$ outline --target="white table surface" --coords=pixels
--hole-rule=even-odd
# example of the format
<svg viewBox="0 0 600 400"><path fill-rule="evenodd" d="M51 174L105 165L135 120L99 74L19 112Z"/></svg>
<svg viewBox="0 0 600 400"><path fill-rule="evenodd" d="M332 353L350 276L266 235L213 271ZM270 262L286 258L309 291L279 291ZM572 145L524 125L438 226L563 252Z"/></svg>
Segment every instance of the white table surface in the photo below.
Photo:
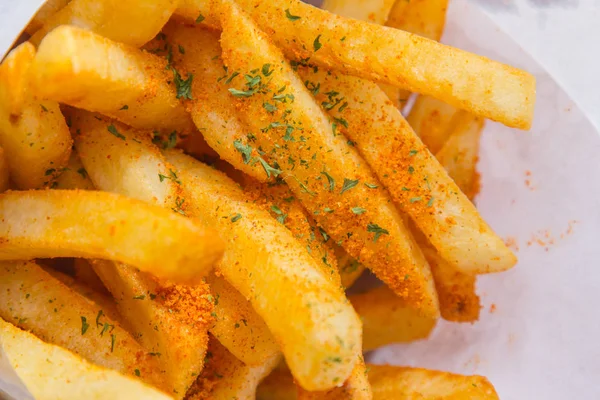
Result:
<svg viewBox="0 0 600 400"><path fill-rule="evenodd" d="M600 40L600 0L471 0L480 4L486 13L507 33L511 36L546 69L581 108L595 126L600 129L600 49L598 41Z"/></svg>

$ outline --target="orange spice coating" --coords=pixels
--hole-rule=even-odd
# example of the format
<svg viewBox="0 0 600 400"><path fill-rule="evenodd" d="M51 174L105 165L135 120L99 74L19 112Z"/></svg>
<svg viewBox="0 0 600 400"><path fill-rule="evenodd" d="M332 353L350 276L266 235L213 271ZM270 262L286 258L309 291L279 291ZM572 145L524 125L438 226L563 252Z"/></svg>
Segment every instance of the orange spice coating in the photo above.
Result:
<svg viewBox="0 0 600 400"><path fill-rule="evenodd" d="M437 301L428 265L387 194L362 158L341 136L334 133L327 118L279 51L261 31L242 13L223 12L223 30L221 40L224 61L231 73L239 71L239 75L232 79L230 85L231 98L249 126L256 141L251 147L261 149L261 162L268 174L280 174L306 208L331 237L352 255L363 262L400 295L410 300L413 305L432 315L437 315Z"/></svg>
<svg viewBox="0 0 600 400"><path fill-rule="evenodd" d="M207 283L203 282L194 286L171 284L164 284L158 287L157 294L157 299L170 313L175 314L178 319L185 325L198 330L206 329L213 319L211 314L213 310L213 302L209 300L209 287Z"/></svg>

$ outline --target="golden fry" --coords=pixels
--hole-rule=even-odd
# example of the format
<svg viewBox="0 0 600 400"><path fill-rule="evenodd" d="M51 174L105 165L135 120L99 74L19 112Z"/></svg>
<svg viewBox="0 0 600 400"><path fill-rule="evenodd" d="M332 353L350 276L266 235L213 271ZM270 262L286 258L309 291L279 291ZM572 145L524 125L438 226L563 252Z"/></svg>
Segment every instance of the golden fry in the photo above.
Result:
<svg viewBox="0 0 600 400"><path fill-rule="evenodd" d="M167 63L165 59L141 50L115 42L80 28L69 26L60 26L48 34L40 44L32 66L32 89L39 97L53 100L83 109L104 114L137 128L173 130L191 132L195 130L192 120L178 98L186 95L186 77L175 78L173 70L166 68Z"/></svg>
<svg viewBox="0 0 600 400"><path fill-rule="evenodd" d="M47 273L33 262L0 262L0 317L10 321L22 328L29 330L44 340L64 347L99 365L133 376L138 376L147 382L164 388L164 378L159 371L158 365L128 333L118 325L116 321L109 319L99 306L81 296Z"/></svg>
<svg viewBox="0 0 600 400"><path fill-rule="evenodd" d="M60 392L60 398L66 400L78 400L82 398L108 398L116 400L144 399L149 400L167 400L172 398L163 393L139 381L120 374L119 372L89 363L66 350L58 346L46 343L31 334L16 327L0 318L0 347L2 351L4 360L9 364L30 393L37 399L48 399L55 398Z"/></svg>
<svg viewBox="0 0 600 400"><path fill-rule="evenodd" d="M448 0L412 0L410 1L396 1L389 14L386 25L390 27L395 28L416 34L438 42L441 38L444 30L448 5Z"/></svg>
<svg viewBox="0 0 600 400"><path fill-rule="evenodd" d="M95 190L95 187L93 183L90 179L78 155L74 150L72 152L66 167L56 180L56 182L53 188L70 190L68 189Z"/></svg>
<svg viewBox="0 0 600 400"><path fill-rule="evenodd" d="M369 351L388 344L413 341L427 338L436 324L436 319L422 315L403 300L396 295L387 286L382 286L363 293L349 296L350 301L363 322L363 351Z"/></svg>
<svg viewBox="0 0 600 400"><path fill-rule="evenodd" d="M211 230L203 228L197 224L174 213L139 201L104 192L84 191L48 190L44 191L8 192L0 195L0 260L66 257L105 258L132 264L144 271L180 282L196 282L206 275L222 254L222 243Z"/></svg>
<svg viewBox="0 0 600 400"><path fill-rule="evenodd" d="M61 25L72 25L88 30L115 41L124 43L132 46L139 47L149 41L157 34L168 20L177 6L178 0L130 0L126 1L114 0L71 0L69 4L52 15L47 17L42 26L31 38L32 43L38 45L47 33Z"/></svg>
<svg viewBox="0 0 600 400"><path fill-rule="evenodd" d="M495 234L479 214L477 210L431 153L425 147L402 116L398 109L388 102L386 96L376 84L362 79L300 66L297 71L308 85L319 85L320 91L315 97L324 106L331 102L329 93L335 90L341 105L330 108L329 112L338 130L345 134L355 145L389 191L393 200L413 221L435 247L444 259L461 271L472 274L503 271L515 265L517 259L500 237Z"/></svg>
<svg viewBox="0 0 600 400"><path fill-rule="evenodd" d="M224 61L230 70L241 74L230 81L231 98L240 109L255 138L255 143L239 148L247 163L260 162L268 176L280 174L304 206L331 238L368 267L400 295L410 299L413 305L432 315L438 315L436 294L428 265L407 229L389 197L359 154L339 135L335 135L326 116L305 86L286 61L281 53L239 8L233 6L222 13L224 30L221 39ZM332 95L329 104L341 104L338 98Z"/></svg>
<svg viewBox="0 0 600 400"><path fill-rule="evenodd" d="M472 201L477 193L479 184L476 166L478 160L479 148L481 133L484 127L484 120L464 111L458 111L452 119L449 129L448 138L442 148L436 153L436 157L452 178L467 197Z"/></svg>
<svg viewBox="0 0 600 400"><path fill-rule="evenodd" d="M279 346L263 320L256 312L248 301L237 290L221 277L210 275L208 281L214 304L215 321L210 329L211 334L236 358L245 364L253 366L264 364L268 360L274 358L279 352Z"/></svg>
<svg viewBox="0 0 600 400"><path fill-rule="evenodd" d="M256 395L256 389L261 380L271 372L280 360L280 354L276 354L259 365L253 366L246 365L235 357L217 340L211 337L207 358L206 367L187 393L186 400L202 400L206 399L217 400L254 400Z"/></svg>
<svg viewBox="0 0 600 400"><path fill-rule="evenodd" d="M419 95L416 100L407 118L407 121L432 154L435 154L442 148L448 137L450 125L453 117L458 110L454 107L432 97Z"/></svg>
<svg viewBox="0 0 600 400"><path fill-rule="evenodd" d="M184 53L178 52L173 53L173 62L181 73L185 75L193 74L197 78L193 80L192 87L193 99L189 102L191 106L190 112L194 122L208 143L219 155L222 159L231 163L239 169L252 177L265 182L267 178L262 167L259 163L242 163L242 154L235 148L241 144L246 145L249 140L247 136L249 131L243 122L239 120L239 113L230 97L225 83L228 77L222 63L218 32L212 31L198 27L192 27L171 23L164 30L167 42L175 49L184 49Z"/></svg>
<svg viewBox="0 0 600 400"><path fill-rule="evenodd" d="M342 386L331 389L327 391L315 392L310 392L303 389L299 386L297 387L298 391L297 400L369 400L373 399L371 388L367 376L367 372L362 354L361 355L350 376L344 383Z"/></svg>
<svg viewBox="0 0 600 400"><path fill-rule="evenodd" d="M342 286L347 288L351 287L354 283L363 273L366 268L364 264L361 263L351 256L340 246L336 244L333 245L336 258Z"/></svg>
<svg viewBox="0 0 600 400"><path fill-rule="evenodd" d="M190 214L199 218L207 225L217 229L219 233L230 245L218 268L225 278L249 300L257 312L264 320L278 342L290 368L301 385L309 390L325 390L336 385L336 381L345 380L350 373L360 350L360 321L347 302L341 289L325 277L303 246L293 237L289 231L266 212L248 201L241 189L235 183L219 172L175 151L167 151L165 156L177 168L190 202Z"/></svg>
<svg viewBox="0 0 600 400"><path fill-rule="evenodd" d="M366 21L382 25L387 21L390 11L396 2L395 0L324 0L321 6L323 9L340 16Z"/></svg>
<svg viewBox="0 0 600 400"><path fill-rule="evenodd" d="M395 85L409 91L433 96L454 106L513 127L528 129L531 125L535 99L535 78L525 71L406 32L361 21L343 18L296 0L237 0L237 4L250 14L263 31L284 50L289 59L306 62L353 75ZM184 11L180 15L189 21L191 16L203 15L208 23L214 23L219 7L212 2L196 0L186 0ZM196 13L191 14L192 5L196 6Z"/></svg>
<svg viewBox="0 0 600 400"><path fill-rule="evenodd" d="M472 400L497 400L498 397L493 386L485 377L475 375L467 376L438 371L415 368L398 367L386 365L368 365L368 377L372 387L374 400L402 400L425 399Z"/></svg>
<svg viewBox="0 0 600 400"><path fill-rule="evenodd" d="M29 83L28 74L36 51L30 43L25 42L10 52L0 67L0 143L3 147L11 178L18 188L25 189L40 188L49 185L66 165L70 155L72 142L67 125L56 101L41 101L34 99L28 88Z"/></svg>

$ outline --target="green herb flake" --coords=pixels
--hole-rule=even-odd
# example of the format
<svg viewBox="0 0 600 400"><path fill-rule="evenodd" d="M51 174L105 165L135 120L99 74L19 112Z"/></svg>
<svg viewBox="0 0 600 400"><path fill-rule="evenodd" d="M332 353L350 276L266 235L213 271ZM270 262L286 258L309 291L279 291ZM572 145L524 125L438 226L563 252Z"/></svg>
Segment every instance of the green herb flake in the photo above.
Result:
<svg viewBox="0 0 600 400"><path fill-rule="evenodd" d="M417 150L412 149L411 151L410 149L409 155L412 156L416 155L418 152Z"/></svg>
<svg viewBox="0 0 600 400"><path fill-rule="evenodd" d="M429 200L427 204L427 207L431 207L433 204L435 199L436 198L432 196Z"/></svg>
<svg viewBox="0 0 600 400"><path fill-rule="evenodd" d="M378 185L368 183L364 183L364 185L371 189L375 189L378 188Z"/></svg>
<svg viewBox="0 0 600 400"><path fill-rule="evenodd" d="M196 18L195 22L198 24L204 21L205 19L205 18L202 14L198 14L200 15Z"/></svg>
<svg viewBox="0 0 600 400"><path fill-rule="evenodd" d="M135 369L134 372L137 377L140 377L140 371L139 369Z"/></svg>
<svg viewBox="0 0 600 400"><path fill-rule="evenodd" d="M116 127L112 124L107 127L108 132L115 136L116 137L123 140L126 140L126 137L119 132Z"/></svg>
<svg viewBox="0 0 600 400"><path fill-rule="evenodd" d="M99 321L99 320L104 314L102 308L98 313L96 317L96 325L97 327L102 325Z"/></svg>
<svg viewBox="0 0 600 400"><path fill-rule="evenodd" d="M127 110L129 109L128 105L125 105L123 106L118 110Z"/></svg>
<svg viewBox="0 0 600 400"><path fill-rule="evenodd" d="M258 161L260 162L266 173L268 178L270 178L272 173L275 176L281 175L282 171L276 168L271 167L265 160L260 157L258 157Z"/></svg>
<svg viewBox="0 0 600 400"><path fill-rule="evenodd" d="M278 110L276 106L271 104L267 102L265 102L263 103L263 107L267 112L272 113L273 113Z"/></svg>
<svg viewBox="0 0 600 400"><path fill-rule="evenodd" d="M320 42L321 34L319 34L315 39L313 43L313 47L315 52L319 50L322 46L322 44Z"/></svg>
<svg viewBox="0 0 600 400"><path fill-rule="evenodd" d="M81 330L81 334L84 335L87 331L89 327L89 325L87 322L87 321L86 317L82 316L81 317L80 316L82 325Z"/></svg>
<svg viewBox="0 0 600 400"><path fill-rule="evenodd" d="M366 212L367 210L363 208L359 207L354 207L350 210L355 214L360 215Z"/></svg>
<svg viewBox="0 0 600 400"><path fill-rule="evenodd" d="M413 174L415 170L413 166L412 165L408 167L408 172L411 174Z"/></svg>
<svg viewBox="0 0 600 400"><path fill-rule="evenodd" d="M390 232L376 224L370 223L367 226L367 231L375 233L373 241L376 242L381 235L384 234L390 234L388 233Z"/></svg>
<svg viewBox="0 0 600 400"><path fill-rule="evenodd" d="M114 352L114 348L116 339L116 335L114 334L112 334L111 337L111 353Z"/></svg>
<svg viewBox="0 0 600 400"><path fill-rule="evenodd" d="M271 66L271 64L267 63L263 65L261 69L262 74L266 77L270 76L274 71L275 70L270 70Z"/></svg>
<svg viewBox="0 0 600 400"><path fill-rule="evenodd" d="M48 112L48 110L44 105L40 104L41 108L44 112Z"/></svg>
<svg viewBox="0 0 600 400"><path fill-rule="evenodd" d="M233 88L229 88L228 91L235 97L244 98L251 97L255 92L254 90L250 90L244 91Z"/></svg>
<svg viewBox="0 0 600 400"><path fill-rule="evenodd" d="M347 191L355 187L359 182L359 180L353 180L346 178L344 178L344 181L343 186L340 192L340 194L342 194Z"/></svg>
<svg viewBox="0 0 600 400"><path fill-rule="evenodd" d="M233 143L236 150L242 154L242 158L244 163L247 164L250 162L251 158L252 151L252 147L249 145L244 144L241 140L235 140Z"/></svg>
<svg viewBox="0 0 600 400"><path fill-rule="evenodd" d="M134 296L133 299L138 300L144 300L146 296L144 295L136 295L138 296Z"/></svg>
<svg viewBox="0 0 600 400"><path fill-rule="evenodd" d="M180 53L181 54L185 54L185 50L183 46L182 45L178 45L178 49Z"/></svg>
<svg viewBox="0 0 600 400"><path fill-rule="evenodd" d="M335 187L335 182L334 178L325 171L322 171L321 174L326 176L327 179L329 184L329 191L332 192L334 191Z"/></svg>
<svg viewBox="0 0 600 400"><path fill-rule="evenodd" d="M296 16L291 14L289 8L285 10L285 14L288 19L293 22L298 20L302 17L299 16Z"/></svg>
<svg viewBox="0 0 600 400"><path fill-rule="evenodd" d="M176 99L186 99L191 100L193 99L192 94L192 85L194 74L188 74L186 80L183 80L180 74L173 68L174 80L175 85L177 94L176 95Z"/></svg>
<svg viewBox="0 0 600 400"><path fill-rule="evenodd" d="M234 223L241 219L242 217L242 215L238 213L232 217L231 218L231 222Z"/></svg>
<svg viewBox="0 0 600 400"><path fill-rule="evenodd" d="M420 197L414 197L409 199L410 203L413 203L418 202L422 200L422 197L418 196Z"/></svg>

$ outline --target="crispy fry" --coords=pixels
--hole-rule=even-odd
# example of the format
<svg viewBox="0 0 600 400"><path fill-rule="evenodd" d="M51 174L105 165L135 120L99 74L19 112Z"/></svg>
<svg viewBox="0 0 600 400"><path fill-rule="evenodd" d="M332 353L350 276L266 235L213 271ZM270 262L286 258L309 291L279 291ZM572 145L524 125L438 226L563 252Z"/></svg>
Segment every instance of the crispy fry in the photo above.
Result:
<svg viewBox="0 0 600 400"><path fill-rule="evenodd" d="M221 277L210 275L208 281L214 303L215 322L210 329L211 334L236 358L245 364L253 366L260 365L279 354L279 347L265 323L248 302L237 290Z"/></svg>
<svg viewBox="0 0 600 400"><path fill-rule="evenodd" d="M37 399L47 399L56 398L58 393L63 400L78 400L82 398L108 398L116 400L144 399L149 400L166 400L171 398L167 395L139 381L120 374L116 371L92 364L60 347L46 343L27 332L23 331L0 318L0 345L4 358L8 362L27 389Z"/></svg>
<svg viewBox="0 0 600 400"><path fill-rule="evenodd" d="M165 68L168 63L165 59L141 50L109 40L91 32L73 26L60 26L48 34L40 44L32 66L32 86L36 95L80 108L101 113L138 128L173 130L191 132L195 130L191 118L177 98L185 84L181 76L179 86L169 82L175 81L173 71Z"/></svg>
<svg viewBox="0 0 600 400"><path fill-rule="evenodd" d="M211 230L202 228L197 224L174 213L139 201L104 192L83 191L45 190L47 191L8 192L0 195L0 260L65 257L104 258L131 264L145 271L180 282L196 282L209 272L213 264L222 254L222 243Z"/></svg>
<svg viewBox="0 0 600 400"><path fill-rule="evenodd" d="M475 375L471 376L458 375L445 372L414 368L398 367L386 365L368 365L368 377L372 387L374 400L444 399L453 400L497 400L498 397L493 386L485 377Z"/></svg>
<svg viewBox="0 0 600 400"><path fill-rule="evenodd" d="M178 170L191 204L190 214L198 217L206 224L215 228L230 245L219 267L221 273L244 297L248 298L257 312L264 320L278 342L290 368L301 385L309 390L325 390L336 385L337 381L346 379L352 369L359 352L360 332L360 322L346 300L341 290L324 276L306 250L287 230L266 212L249 202L239 187L223 174L188 157L175 151L167 151L167 158Z"/></svg>
<svg viewBox="0 0 600 400"><path fill-rule="evenodd" d="M81 161L78 154L72 150L71 155L66 167L58 177L54 186L57 189L65 189L67 190L72 189L91 190L95 190L95 187L92 181L90 180L86 170Z"/></svg>
<svg viewBox="0 0 600 400"><path fill-rule="evenodd" d="M12 181L21 189L39 188L46 186L59 174L66 165L70 155L72 142L65 120L56 102L35 100L28 88L28 73L36 51L30 43L26 42L11 51L0 67L0 143L6 152L5 154Z"/></svg>
<svg viewBox="0 0 600 400"><path fill-rule="evenodd" d="M340 135L334 135L326 116L280 52L237 6L224 7L222 43L224 61L231 71L238 71L245 79L238 77L232 79L230 91L246 122L252 129L256 142L239 150L245 155L245 162L261 162L267 175L281 175L301 202L334 241L339 242L348 252L372 270L400 295L410 299L413 305L432 315L438 315L437 302L429 267L388 196L362 158ZM265 102L275 107L274 112L264 107ZM339 100L331 94L330 106ZM262 153L254 153L253 148L260 148Z"/></svg>
<svg viewBox="0 0 600 400"><path fill-rule="evenodd" d="M0 146L0 193L4 192L10 188L9 168L8 166L4 149Z"/></svg>
<svg viewBox="0 0 600 400"><path fill-rule="evenodd" d="M67 5L71 0L48 0L42 5L27 26L24 31L31 35L32 35L44 25L48 19L61 9Z"/></svg>
<svg viewBox="0 0 600 400"><path fill-rule="evenodd" d="M432 97L419 95L408 116L407 121L432 154L435 154L442 148L448 137L450 124L454 115L458 110L454 107Z"/></svg>
<svg viewBox="0 0 600 400"><path fill-rule="evenodd" d="M387 21L390 11L394 5L395 0L378 0L374 1L370 0L324 0L321 6L323 9L340 16L366 21L382 25Z"/></svg>
<svg viewBox="0 0 600 400"><path fill-rule="evenodd" d="M427 338L436 324L436 319L424 316L396 295L387 286L381 286L367 292L350 296L349 299L363 322L363 351L369 351L381 346L393 343L408 342Z"/></svg>
<svg viewBox="0 0 600 400"><path fill-rule="evenodd" d="M42 27L32 36L31 41L37 46L48 32L61 25L71 25L92 31L109 39L137 47L141 46L152 39L161 29L168 20L177 6L178 0L130 0L126 1L114 0L73 0L61 10L46 18Z"/></svg>
<svg viewBox="0 0 600 400"><path fill-rule="evenodd" d="M259 365L255 366L247 366L235 357L215 338L211 337L206 366L187 394L186 400L202 400L206 399L217 400L254 400L257 387L261 380L270 373L280 360L280 354L276 354Z"/></svg>
<svg viewBox="0 0 600 400"><path fill-rule="evenodd" d="M433 96L457 107L513 127L528 129L531 124L535 99L535 78L527 72L400 30L340 17L306 4L299 0L237 0L237 4L250 14L257 23L285 52L289 59L319 64L319 66L397 86L410 91ZM219 8L213 1L187 0L181 16L189 21L191 16L204 15L206 23L214 23ZM288 18L282 10L287 10L290 15L301 18ZM195 14L190 13L193 4L197 6ZM315 41L322 45L315 47Z"/></svg>
<svg viewBox="0 0 600 400"><path fill-rule="evenodd" d="M516 262L516 257L485 222L469 199L464 195L435 158L425 147L402 116L398 109L388 102L385 95L376 84L357 78L305 67L298 67L299 74L310 85L319 85L320 90L316 98L322 105L330 103L333 90L344 105L339 107L332 107L329 112L340 131L352 141L389 191L393 199L427 237L444 259L461 271L468 273L480 273L497 272L511 268Z"/></svg>
<svg viewBox="0 0 600 400"><path fill-rule="evenodd" d="M331 389L327 391L317 392L310 392L303 389L299 386L297 386L298 393L297 398L299 400L370 400L373 398L371 388L367 377L367 373L363 357L361 355L350 376L342 386Z"/></svg>
<svg viewBox="0 0 600 400"><path fill-rule="evenodd" d="M435 41L440 41L444 30L446 18L446 13L448 5L448 0L412 0L410 1L396 1L390 12L387 19L386 26L392 27L422 36Z"/></svg>
<svg viewBox="0 0 600 400"><path fill-rule="evenodd" d="M64 347L99 365L133 376L138 376L147 382L164 388L164 379L161 375L157 364L132 337L113 320L109 319L99 306L81 296L47 273L33 262L0 262L0 317L13 322L20 327L31 331L44 340Z"/></svg>
<svg viewBox="0 0 600 400"><path fill-rule="evenodd" d="M436 153L436 157L459 187L471 201L477 193L478 187L478 174L476 169L476 165L478 160L480 136L484 126L484 120L464 111L458 111L452 119L449 129L448 138L442 148Z"/></svg>
<svg viewBox="0 0 600 400"><path fill-rule="evenodd" d="M190 27L172 23L164 29L167 41L174 48L183 48L185 53L177 52L173 53L173 63L183 75L192 74L198 78L193 80L192 85L191 115L196 125L210 146L215 149L221 158L231 163L245 173L263 182L268 179L259 163L251 164L242 162L242 155L235 147L241 145L247 145L248 141L247 135L249 130L239 118L239 114L227 91L225 83L230 76L224 68L220 58L219 33L198 27Z"/></svg>

